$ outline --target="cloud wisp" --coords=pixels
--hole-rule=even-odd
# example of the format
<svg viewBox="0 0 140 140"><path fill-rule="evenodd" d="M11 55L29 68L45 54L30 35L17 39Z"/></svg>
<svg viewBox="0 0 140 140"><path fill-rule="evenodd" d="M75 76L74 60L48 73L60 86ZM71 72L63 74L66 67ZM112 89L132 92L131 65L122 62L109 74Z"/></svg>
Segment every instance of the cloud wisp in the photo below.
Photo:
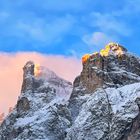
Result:
<svg viewBox="0 0 140 140"><path fill-rule="evenodd" d="M102 46L104 46L110 42L113 42L117 39L112 38L114 37L109 36L102 32L94 32L94 33L86 35L83 37L83 41L89 46L92 51L98 51L104 47Z"/></svg>

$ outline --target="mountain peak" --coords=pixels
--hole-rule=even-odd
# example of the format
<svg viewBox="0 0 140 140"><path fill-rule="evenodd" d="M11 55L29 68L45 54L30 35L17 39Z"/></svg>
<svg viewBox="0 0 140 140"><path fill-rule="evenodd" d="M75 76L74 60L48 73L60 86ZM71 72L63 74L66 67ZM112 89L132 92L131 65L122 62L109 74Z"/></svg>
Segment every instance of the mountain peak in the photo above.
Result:
<svg viewBox="0 0 140 140"><path fill-rule="evenodd" d="M23 68L23 81L22 88L21 92L23 93L30 92L34 92L34 90L40 86L40 83L47 83L52 84L57 86L61 85L66 86L64 85L68 86L66 85L72 85L71 82L68 81L58 76L57 75L56 73L45 67L35 63L32 61L28 61Z"/></svg>
<svg viewBox="0 0 140 140"><path fill-rule="evenodd" d="M90 58L95 56L98 55L102 56L103 57L107 57L111 55L114 55L120 57L124 54L125 54L126 51L127 53L127 49L117 43L112 42L108 44L107 44L104 49L101 49L100 52L95 52L92 54L85 54L82 58L82 63L85 64Z"/></svg>
<svg viewBox="0 0 140 140"><path fill-rule="evenodd" d="M110 43L105 46L105 49L102 49L99 53L97 52L94 53L90 55L91 54L87 54L82 58L83 68L83 69L80 75L80 76L77 77L74 82L74 86L81 86L88 90L89 92L94 91L98 88L103 87L119 87L128 84L134 83L140 81L140 70L139 72L140 63L139 59L136 56L130 55L124 47L116 43Z"/></svg>
<svg viewBox="0 0 140 140"><path fill-rule="evenodd" d="M126 51L127 53L127 49L126 49L122 46L117 43L114 43L112 42L108 44L105 46L105 49L103 49L100 51L100 55L103 57L106 57L110 55L115 55L119 57L123 55L123 53L124 55Z"/></svg>

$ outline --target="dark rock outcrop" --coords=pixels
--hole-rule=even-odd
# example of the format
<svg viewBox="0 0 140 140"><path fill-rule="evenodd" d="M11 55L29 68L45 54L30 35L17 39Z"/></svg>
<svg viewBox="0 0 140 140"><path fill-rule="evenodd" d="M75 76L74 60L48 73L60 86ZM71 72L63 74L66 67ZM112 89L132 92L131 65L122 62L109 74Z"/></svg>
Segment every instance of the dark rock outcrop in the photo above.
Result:
<svg viewBox="0 0 140 140"><path fill-rule="evenodd" d="M34 88L33 89L34 81L34 76L33 78L34 74L34 67L35 67L33 62L32 61L28 61L25 65L23 69L23 73L24 71L23 76L23 82L21 92L24 93L28 91L31 92L33 92Z"/></svg>
<svg viewBox="0 0 140 140"><path fill-rule="evenodd" d="M18 113L21 114L23 112L25 112L29 110L30 108L30 104L28 98L24 97L22 97L17 103L17 104L16 108Z"/></svg>

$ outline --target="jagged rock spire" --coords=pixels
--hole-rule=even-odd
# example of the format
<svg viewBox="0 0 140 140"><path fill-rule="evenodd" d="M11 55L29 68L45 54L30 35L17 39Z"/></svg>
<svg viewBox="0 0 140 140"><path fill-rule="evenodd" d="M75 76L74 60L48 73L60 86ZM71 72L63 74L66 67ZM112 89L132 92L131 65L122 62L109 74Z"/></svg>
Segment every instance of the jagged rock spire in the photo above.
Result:
<svg viewBox="0 0 140 140"><path fill-rule="evenodd" d="M24 74L24 78L29 75L34 75L34 66L35 68L34 62L30 61L28 61L23 68Z"/></svg>
<svg viewBox="0 0 140 140"><path fill-rule="evenodd" d="M23 68L23 73L24 71L23 76L23 81L22 88L21 92L23 93L27 91L31 91L32 93L33 89L34 77L34 66L35 68L34 62L30 61L28 61Z"/></svg>

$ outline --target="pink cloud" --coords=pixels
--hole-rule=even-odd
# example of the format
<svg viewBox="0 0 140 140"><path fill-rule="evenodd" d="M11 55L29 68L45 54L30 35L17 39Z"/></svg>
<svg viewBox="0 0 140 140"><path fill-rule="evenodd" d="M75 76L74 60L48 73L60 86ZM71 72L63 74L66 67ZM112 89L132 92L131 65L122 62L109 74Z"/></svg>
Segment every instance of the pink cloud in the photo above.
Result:
<svg viewBox="0 0 140 140"><path fill-rule="evenodd" d="M81 63L79 59L72 57L57 56L49 55L45 55L38 53L34 52L30 53L31 52L26 52L24 53L17 53L13 54L9 53L0 53L0 59L1 57L0 64L0 112L7 112L7 111L10 106L14 106L20 93L22 82L22 76L23 72L22 69L25 63L29 60L31 60L38 64L45 66L50 69L52 70L61 77L72 82L73 82L74 78L80 73L81 69Z"/></svg>

